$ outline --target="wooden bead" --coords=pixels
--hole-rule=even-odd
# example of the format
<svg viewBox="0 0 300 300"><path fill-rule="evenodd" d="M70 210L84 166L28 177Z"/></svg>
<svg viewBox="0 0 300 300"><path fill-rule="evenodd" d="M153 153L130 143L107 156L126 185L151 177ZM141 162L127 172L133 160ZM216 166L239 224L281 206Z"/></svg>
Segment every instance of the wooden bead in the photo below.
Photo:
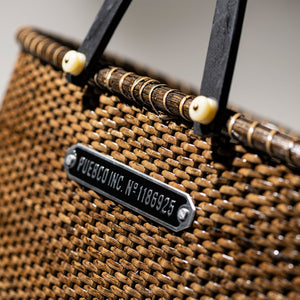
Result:
<svg viewBox="0 0 300 300"><path fill-rule="evenodd" d="M191 103L189 110L190 118L194 121L198 122L205 125L211 123L215 117L218 107L216 100L207 97L201 96L197 96Z"/></svg>
<svg viewBox="0 0 300 300"><path fill-rule="evenodd" d="M64 72L69 73L75 76L79 75L83 70L85 66L86 58L86 56L82 53L78 52L74 50L69 50L65 55L62 62L62 68Z"/></svg>

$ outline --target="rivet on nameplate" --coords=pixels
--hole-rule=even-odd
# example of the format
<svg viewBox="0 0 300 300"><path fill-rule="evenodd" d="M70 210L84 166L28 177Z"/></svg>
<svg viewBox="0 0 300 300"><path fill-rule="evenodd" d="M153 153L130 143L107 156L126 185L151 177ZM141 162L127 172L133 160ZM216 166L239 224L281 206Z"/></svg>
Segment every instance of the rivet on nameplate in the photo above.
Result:
<svg viewBox="0 0 300 300"><path fill-rule="evenodd" d="M178 212L178 219L182 221L185 221L187 218L189 214L189 209L188 209L185 207L181 208L180 208Z"/></svg>
<svg viewBox="0 0 300 300"><path fill-rule="evenodd" d="M70 168L76 161L76 153L72 153L68 154L65 158L65 165Z"/></svg>
<svg viewBox="0 0 300 300"><path fill-rule="evenodd" d="M190 227L193 221L195 211L195 207L191 198L188 194L155 179L109 157L81 144L77 144L67 150L65 158L64 165L69 178L75 181L85 187L93 190L103 196L116 202L157 223L177 232Z"/></svg>

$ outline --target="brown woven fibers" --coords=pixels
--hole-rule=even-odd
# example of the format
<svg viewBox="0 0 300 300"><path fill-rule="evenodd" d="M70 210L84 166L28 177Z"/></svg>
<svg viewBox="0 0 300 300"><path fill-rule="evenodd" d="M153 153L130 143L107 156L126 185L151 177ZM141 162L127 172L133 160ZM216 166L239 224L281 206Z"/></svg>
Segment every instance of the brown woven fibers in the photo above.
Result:
<svg viewBox="0 0 300 300"><path fill-rule="evenodd" d="M167 118L180 118L190 122L189 108L192 100L195 96L186 94L189 93L196 94L187 87L164 78L158 75L131 64L107 55L105 55L99 65L100 71L88 81L92 86L97 86L114 94L120 95L126 99L133 101L139 106L147 107L162 117ZM273 124L270 128L262 123L250 120L240 113L235 113L228 109L223 113L228 120L224 127L224 133L235 139L241 143L253 148L257 151L265 152L274 157L300 168L300 141L298 137L288 135L281 132ZM66 43L61 43L59 39L52 37L37 30L29 28L24 28L18 32L18 39L25 50L35 56L52 65L61 69L62 61L65 54L73 47L71 42L69 48ZM122 68L118 67L104 67L109 64L122 66ZM131 70L131 72L123 70ZM188 126L192 126L191 122Z"/></svg>
<svg viewBox="0 0 300 300"><path fill-rule="evenodd" d="M194 135L188 126L176 120L164 120L149 110L141 109L110 93L83 89L67 83L62 72L23 51L19 58L4 100L0 118L0 299L7 299L245 299L300 299L300 173L265 155L251 151L240 144L233 143L224 137L215 141ZM176 234L79 185L67 178L63 165L66 149L79 142L190 194L197 208L195 218L191 228Z"/></svg>

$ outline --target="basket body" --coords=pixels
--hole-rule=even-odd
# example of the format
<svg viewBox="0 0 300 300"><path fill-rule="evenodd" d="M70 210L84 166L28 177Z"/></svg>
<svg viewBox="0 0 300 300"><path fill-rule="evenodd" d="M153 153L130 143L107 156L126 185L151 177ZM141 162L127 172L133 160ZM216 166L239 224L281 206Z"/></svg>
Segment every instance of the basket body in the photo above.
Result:
<svg viewBox="0 0 300 300"><path fill-rule="evenodd" d="M0 299L7 299L212 299L300 299L300 293L300 237L300 177L298 172L242 145L220 138L215 141L194 135L188 125L177 120L163 120L153 112L144 110L111 93L98 90L87 96L85 90L68 83L62 72L23 51L19 58L4 100L0 115ZM175 233L68 179L63 164L66 150L77 143L81 143L191 195L197 209L191 228Z"/></svg>

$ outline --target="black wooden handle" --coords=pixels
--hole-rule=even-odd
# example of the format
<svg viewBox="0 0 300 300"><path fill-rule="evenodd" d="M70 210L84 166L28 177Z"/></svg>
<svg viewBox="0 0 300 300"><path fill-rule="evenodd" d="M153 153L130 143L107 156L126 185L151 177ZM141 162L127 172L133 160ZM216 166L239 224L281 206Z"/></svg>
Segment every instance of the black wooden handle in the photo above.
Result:
<svg viewBox="0 0 300 300"><path fill-rule="evenodd" d="M67 79L71 82L78 85L84 85L92 74L96 72L95 68L96 64L100 59L106 47L119 23L126 11L132 0L105 0L105 1L97 15L88 33L83 42L79 48L78 51L85 54L86 58L86 62L85 67L82 73L78 76L67 75Z"/></svg>
<svg viewBox="0 0 300 300"><path fill-rule="evenodd" d="M226 108L234 69L237 55L241 32L246 8L247 0L217 0L211 33L205 65L200 92L201 95L215 99L218 103L218 112L213 122L208 125L203 125L197 122L194 123L194 131L198 134L204 136L218 134L221 129L223 123L226 119Z"/></svg>

